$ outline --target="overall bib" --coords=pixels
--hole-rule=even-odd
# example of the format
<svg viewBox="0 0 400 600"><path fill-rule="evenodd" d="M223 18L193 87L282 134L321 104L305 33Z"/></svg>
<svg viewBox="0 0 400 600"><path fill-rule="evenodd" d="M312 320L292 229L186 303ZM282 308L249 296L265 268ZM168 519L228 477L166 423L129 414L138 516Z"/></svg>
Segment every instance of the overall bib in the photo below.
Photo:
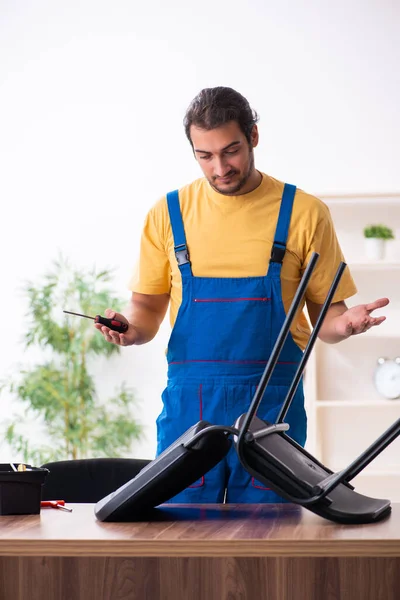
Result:
<svg viewBox="0 0 400 600"><path fill-rule="evenodd" d="M182 279L182 301L170 338L167 351L168 371L167 386L162 395L163 408L157 420L157 455L169 446L186 430L201 419L208 420L211 424L232 426L240 415L247 412L286 315L282 300L280 276L296 188L285 183L268 271L265 276L234 278L193 277L189 260L180 208L178 190L167 194L168 209L172 228L176 256ZM246 472L241 465L232 446L226 458L191 486L170 500L175 503L251 503L284 502L282 498ZM302 356L302 352L289 333L276 366L257 412L257 416L271 422L275 421ZM288 434L304 447L306 438L306 415L304 407L303 385L301 380L285 420L290 426Z"/></svg>

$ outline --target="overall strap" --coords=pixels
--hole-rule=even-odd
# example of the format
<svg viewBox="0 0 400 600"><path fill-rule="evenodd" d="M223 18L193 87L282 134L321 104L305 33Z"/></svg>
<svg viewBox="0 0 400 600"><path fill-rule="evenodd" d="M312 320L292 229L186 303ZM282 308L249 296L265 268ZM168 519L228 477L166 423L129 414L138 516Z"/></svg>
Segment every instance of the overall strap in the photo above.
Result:
<svg viewBox="0 0 400 600"><path fill-rule="evenodd" d="M274 263L278 264L280 270L286 250L286 245L295 194L296 190L296 186L289 184L285 184L282 197L279 215L275 233L274 240L271 252L270 263L270 270Z"/></svg>
<svg viewBox="0 0 400 600"><path fill-rule="evenodd" d="M175 256L180 270L182 274L192 275L183 223L180 209L179 198L179 194L178 190L174 190L166 195L168 208L172 230L173 235Z"/></svg>

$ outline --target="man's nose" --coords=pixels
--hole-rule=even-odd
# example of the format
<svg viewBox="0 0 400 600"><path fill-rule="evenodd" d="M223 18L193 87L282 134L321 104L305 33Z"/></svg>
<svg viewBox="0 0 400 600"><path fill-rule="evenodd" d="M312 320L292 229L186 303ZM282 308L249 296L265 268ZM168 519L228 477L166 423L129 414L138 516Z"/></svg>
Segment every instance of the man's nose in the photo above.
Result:
<svg viewBox="0 0 400 600"><path fill-rule="evenodd" d="M230 166L229 165L224 158L215 157L215 174L217 177L221 177L221 178L226 176L230 170Z"/></svg>

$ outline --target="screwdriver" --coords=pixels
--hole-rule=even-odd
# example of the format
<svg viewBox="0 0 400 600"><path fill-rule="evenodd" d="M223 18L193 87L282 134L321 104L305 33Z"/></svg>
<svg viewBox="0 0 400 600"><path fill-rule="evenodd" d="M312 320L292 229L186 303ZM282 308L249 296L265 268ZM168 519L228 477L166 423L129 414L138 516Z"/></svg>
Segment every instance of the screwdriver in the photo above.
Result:
<svg viewBox="0 0 400 600"><path fill-rule="evenodd" d="M62 312L66 313L86 318L93 319L95 323L99 323L108 327L112 330L116 331L120 333L125 333L128 328L127 324L115 319L110 319L97 315L94 317L86 315L65 310Z"/></svg>
<svg viewBox="0 0 400 600"><path fill-rule="evenodd" d="M64 510L72 513L72 509L65 506L65 501L63 500L54 500L52 501L41 501L41 507L49 507Z"/></svg>

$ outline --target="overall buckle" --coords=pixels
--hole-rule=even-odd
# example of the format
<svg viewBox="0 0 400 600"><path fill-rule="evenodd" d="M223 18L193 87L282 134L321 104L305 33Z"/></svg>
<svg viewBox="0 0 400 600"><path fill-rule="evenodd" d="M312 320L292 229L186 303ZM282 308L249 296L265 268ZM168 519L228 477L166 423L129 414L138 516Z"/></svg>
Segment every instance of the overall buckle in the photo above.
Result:
<svg viewBox="0 0 400 600"><path fill-rule="evenodd" d="M182 244L177 246L173 249L175 250L175 256L179 267L180 266L189 263L189 254L187 248L185 244Z"/></svg>
<svg viewBox="0 0 400 600"><path fill-rule="evenodd" d="M271 253L270 262L270 263L273 262L282 264L283 260L286 250L286 244L281 242L274 242Z"/></svg>

